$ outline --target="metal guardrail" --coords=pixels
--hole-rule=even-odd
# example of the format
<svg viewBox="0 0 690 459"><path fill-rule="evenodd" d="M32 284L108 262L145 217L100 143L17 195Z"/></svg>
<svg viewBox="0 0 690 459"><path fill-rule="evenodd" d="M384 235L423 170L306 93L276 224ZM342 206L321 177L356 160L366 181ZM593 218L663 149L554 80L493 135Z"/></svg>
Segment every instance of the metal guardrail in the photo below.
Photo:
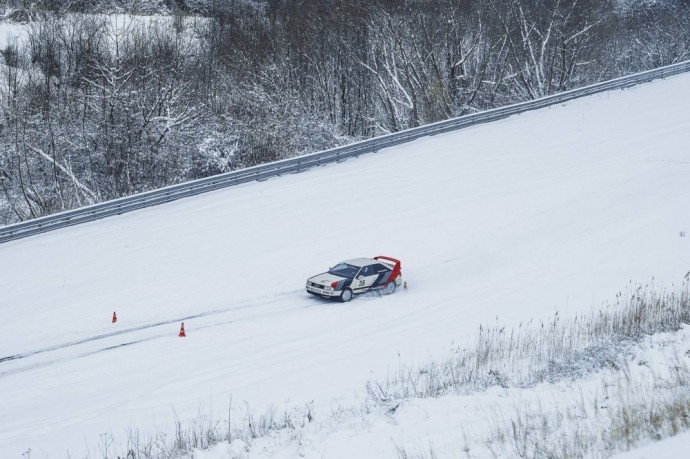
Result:
<svg viewBox="0 0 690 459"><path fill-rule="evenodd" d="M0 243L6 242L62 228L133 211L222 188L258 180L263 180L283 174L300 172L313 167L340 161L421 138L494 121L518 114L609 90L620 89L681 73L690 71L690 61L676 64L607 81L534 100L456 118L398 132L319 152L243 169L109 201L77 209L6 226L0 228Z"/></svg>

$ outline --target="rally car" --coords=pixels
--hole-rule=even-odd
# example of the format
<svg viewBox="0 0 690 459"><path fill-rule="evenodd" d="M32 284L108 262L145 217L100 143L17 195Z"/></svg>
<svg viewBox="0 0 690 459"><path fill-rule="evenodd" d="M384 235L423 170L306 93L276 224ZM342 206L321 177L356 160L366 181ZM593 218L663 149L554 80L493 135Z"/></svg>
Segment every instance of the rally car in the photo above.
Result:
<svg viewBox="0 0 690 459"><path fill-rule="evenodd" d="M325 272L309 278L306 283L306 291L311 294L326 298L336 298L343 302L351 301L353 295L375 290L382 290L384 294L391 294L402 283L401 268L401 262L396 259L384 256L379 256L372 258L356 258L339 263Z"/></svg>

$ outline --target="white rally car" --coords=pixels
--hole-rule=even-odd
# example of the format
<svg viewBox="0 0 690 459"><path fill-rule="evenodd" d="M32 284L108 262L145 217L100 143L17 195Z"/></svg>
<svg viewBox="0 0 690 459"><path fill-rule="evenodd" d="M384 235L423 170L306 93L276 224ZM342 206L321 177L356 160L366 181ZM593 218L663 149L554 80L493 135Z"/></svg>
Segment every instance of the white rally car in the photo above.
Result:
<svg viewBox="0 0 690 459"><path fill-rule="evenodd" d="M328 271L309 278L306 283L306 291L311 294L326 298L337 298L344 302L350 301L353 295L373 290L382 290L384 294L391 294L402 283L401 268L401 262L396 259L384 256L378 256L373 258L358 258L342 262L333 267Z"/></svg>

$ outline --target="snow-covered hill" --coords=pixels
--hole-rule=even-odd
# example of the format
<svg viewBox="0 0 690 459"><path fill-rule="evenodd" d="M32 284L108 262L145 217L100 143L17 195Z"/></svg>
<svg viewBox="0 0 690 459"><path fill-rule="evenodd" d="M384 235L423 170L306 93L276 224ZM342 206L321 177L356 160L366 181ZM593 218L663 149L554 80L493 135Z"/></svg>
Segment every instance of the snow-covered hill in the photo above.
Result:
<svg viewBox="0 0 690 459"><path fill-rule="evenodd" d="M95 457L112 433L115 447L125 444L129 428L151 433L173 431L175 419L188 420L203 412L225 420L231 401L237 417L248 407L256 411L310 403L321 415L360 396L368 379L383 378L401 362L410 364L439 355L472 339L480 324L514 325L558 312L567 317L609 301L630 282L680 283L690 268L690 229L689 74L622 91L611 92L458 132L436 136L316 170L245 185L0 246L0 392L3 396L0 446L4 457L19 457L30 448L32 458ZM310 298L303 290L304 279L345 258L383 254L400 258L409 289L387 297L362 297L346 305ZM360 443L342 440L309 449L323 452L323 457L348 457L343 445ZM389 442L372 451L365 441L358 457L396 457ZM181 322L185 322L187 338L176 336ZM111 324L113 310L120 320Z"/></svg>

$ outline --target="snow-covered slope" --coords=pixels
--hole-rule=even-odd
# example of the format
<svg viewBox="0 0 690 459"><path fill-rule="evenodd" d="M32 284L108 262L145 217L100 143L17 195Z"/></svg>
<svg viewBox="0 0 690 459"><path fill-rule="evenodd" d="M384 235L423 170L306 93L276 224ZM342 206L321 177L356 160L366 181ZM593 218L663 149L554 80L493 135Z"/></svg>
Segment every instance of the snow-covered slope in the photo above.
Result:
<svg viewBox="0 0 690 459"><path fill-rule="evenodd" d="M653 459L657 458L672 459L682 459L690 456L690 432L685 432L678 435L670 437L666 439L614 456L614 459Z"/></svg>
<svg viewBox="0 0 690 459"><path fill-rule="evenodd" d="M444 134L303 173L245 185L0 246L0 358L14 356L0 362L0 448L7 457L18 457L30 447L32 457L81 457L87 450L96 456L101 433L113 433L123 443L129 426L152 432L172 429L173 413L181 420L194 418L200 410L224 419L231 396L235 407L248 403L253 410L312 402L326 412L335 400L345 403L358 395L369 378L383 377L400 362L415 363L471 338L481 323L513 325L529 319L585 311L610 299L630 282L679 283L690 268L690 237L680 234L690 230L690 111L690 75L683 75L627 90L608 93L454 133ZM343 259L381 254L400 257L409 289L387 297L361 297L346 305L312 299L303 290L304 279ZM176 337L183 319L188 337ZM120 320L111 324L113 310Z"/></svg>

